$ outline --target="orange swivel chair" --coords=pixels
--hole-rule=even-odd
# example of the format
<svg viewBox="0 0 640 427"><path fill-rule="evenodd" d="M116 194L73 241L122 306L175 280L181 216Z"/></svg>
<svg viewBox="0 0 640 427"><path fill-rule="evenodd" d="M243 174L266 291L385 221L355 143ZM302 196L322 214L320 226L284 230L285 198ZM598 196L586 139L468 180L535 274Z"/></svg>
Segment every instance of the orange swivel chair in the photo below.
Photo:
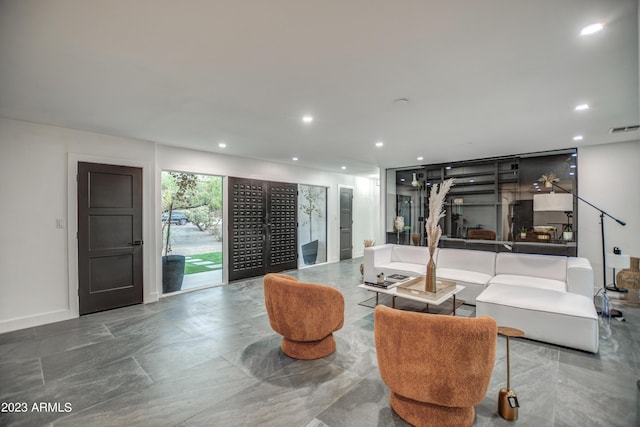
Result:
<svg viewBox="0 0 640 427"><path fill-rule="evenodd" d="M496 352L497 326L495 320L489 317L467 318L402 311L379 305L374 310L374 333L378 364L382 380L390 389L390 405L401 418L416 426L453 427L471 426L475 416L475 408L485 397L492 375Z"/></svg>
<svg viewBox="0 0 640 427"><path fill-rule="evenodd" d="M332 333L342 328L344 321L344 298L341 292L329 286L301 282L291 276L271 273L264 276L264 285L265 303L270 324L273 330L282 336L281 349L289 357L308 360L321 358L329 355L335 351L337 345Z"/></svg>

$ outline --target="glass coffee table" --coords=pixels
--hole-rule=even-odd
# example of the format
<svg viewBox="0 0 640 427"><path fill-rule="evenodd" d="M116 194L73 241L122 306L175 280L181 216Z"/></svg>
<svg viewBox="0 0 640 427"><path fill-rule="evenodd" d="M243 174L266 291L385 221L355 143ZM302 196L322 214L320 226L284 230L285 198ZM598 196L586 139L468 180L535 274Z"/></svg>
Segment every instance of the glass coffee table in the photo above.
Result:
<svg viewBox="0 0 640 427"><path fill-rule="evenodd" d="M448 314L456 315L456 309L465 302L457 299L455 295L466 287L454 283L452 287L446 291L433 296L417 290L413 291L410 289L410 285L423 281L423 277L409 277L408 279L389 284L386 288L365 283L358 285L358 287L376 293L375 298L375 304L373 307L366 304L371 298L370 298L358 304L373 308L380 303L379 298L380 294L391 296L391 304L392 308L396 308L396 298L418 302L426 304L426 309L422 311L430 312L430 306L439 306L443 305L444 312ZM452 299L452 304L450 309L445 303ZM398 287L405 288L399 292Z"/></svg>

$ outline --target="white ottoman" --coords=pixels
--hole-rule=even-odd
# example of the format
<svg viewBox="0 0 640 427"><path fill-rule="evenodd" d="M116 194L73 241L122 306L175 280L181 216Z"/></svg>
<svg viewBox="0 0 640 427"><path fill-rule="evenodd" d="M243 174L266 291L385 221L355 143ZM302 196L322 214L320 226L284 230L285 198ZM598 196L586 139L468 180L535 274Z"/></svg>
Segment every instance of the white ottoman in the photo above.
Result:
<svg viewBox="0 0 640 427"><path fill-rule="evenodd" d="M519 329L525 332L525 337L536 340L596 353L598 352L599 339L598 316L592 300L585 296L567 292L521 286L514 286L498 284L493 284L484 290L476 299L476 316L486 315L494 318L499 326L507 326Z"/></svg>

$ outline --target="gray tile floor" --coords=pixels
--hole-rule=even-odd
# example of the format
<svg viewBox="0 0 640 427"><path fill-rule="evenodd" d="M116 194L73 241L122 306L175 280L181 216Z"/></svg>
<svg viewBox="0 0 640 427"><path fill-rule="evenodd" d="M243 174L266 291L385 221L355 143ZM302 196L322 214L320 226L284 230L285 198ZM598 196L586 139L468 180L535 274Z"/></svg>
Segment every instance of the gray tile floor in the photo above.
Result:
<svg viewBox="0 0 640 427"><path fill-rule="evenodd" d="M284 356L279 349L280 338L270 329L263 302L262 282L260 278L166 298L157 303L134 306L86 316L82 318L0 335L0 400L4 410L16 409L9 404L27 403L27 413L0 412L0 425L33 426L314 426L402 426L406 425L388 406L388 390L379 377L373 341L373 310L358 304L372 295L358 287L360 258L348 261L290 272L303 280L333 285L345 293L345 327L336 333L337 353L317 361L297 361ZM640 395L636 383L640 376L640 308L622 307L627 321L601 322L601 351L596 355L522 339L512 340L512 383L521 403L519 421L507 423L496 415L498 390L505 385L505 341L499 337L496 364L487 398L477 407L476 426L638 426ZM476 314L473 307L463 305L458 314L470 316ZM50 404L39 412L34 404Z"/></svg>

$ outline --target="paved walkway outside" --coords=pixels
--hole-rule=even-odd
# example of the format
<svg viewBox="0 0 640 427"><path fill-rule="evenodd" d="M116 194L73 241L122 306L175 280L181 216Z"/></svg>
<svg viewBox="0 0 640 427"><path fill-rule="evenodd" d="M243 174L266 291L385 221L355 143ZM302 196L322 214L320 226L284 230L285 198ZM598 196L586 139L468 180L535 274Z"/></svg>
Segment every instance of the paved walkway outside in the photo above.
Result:
<svg viewBox="0 0 640 427"><path fill-rule="evenodd" d="M207 231L201 231L194 225L190 223L184 225L171 225L171 240L172 254L189 256L190 255L222 251L222 242L218 240Z"/></svg>
<svg viewBox="0 0 640 427"><path fill-rule="evenodd" d="M190 223L185 225L171 225L171 231L172 237L171 241L172 245L172 254L186 256L185 262L203 266L213 271L185 275L183 281L181 290L188 290L202 287L222 284L223 278L222 264L215 264L210 261L203 260L191 256L194 255L222 251L222 242L217 239L207 231L201 231L194 225Z"/></svg>

